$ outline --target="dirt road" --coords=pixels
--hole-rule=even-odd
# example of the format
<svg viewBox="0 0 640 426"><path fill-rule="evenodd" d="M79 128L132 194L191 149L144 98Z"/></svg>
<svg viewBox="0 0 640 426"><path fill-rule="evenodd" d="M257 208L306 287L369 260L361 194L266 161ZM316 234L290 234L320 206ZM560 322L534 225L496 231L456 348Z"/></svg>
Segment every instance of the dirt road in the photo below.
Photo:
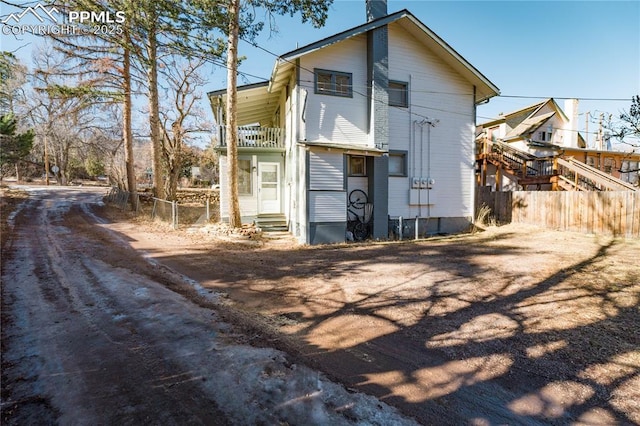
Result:
<svg viewBox="0 0 640 426"><path fill-rule="evenodd" d="M329 373L347 386L370 393L426 424L640 424L640 312L640 242L514 226L494 228L472 235L434 239L420 242L304 247L282 241L257 245L223 242L199 230L173 231L140 223L115 222L112 227L130 238L130 244L158 261L191 276L205 288L229 294L229 302L276 330L269 338L285 350Z"/></svg>
<svg viewBox="0 0 640 426"><path fill-rule="evenodd" d="M413 424L373 398L349 391L327 380L320 374L290 360L284 353L265 347L257 348L237 343L244 338L234 335L234 326L221 321L216 311L207 307L216 305L216 296L204 290L190 292L192 282L157 263L151 262L133 249L127 236L116 232L91 211L105 191L77 188L31 189L29 198L9 219L9 232L2 236L2 424L208 424L354 424L365 420L373 424Z"/></svg>

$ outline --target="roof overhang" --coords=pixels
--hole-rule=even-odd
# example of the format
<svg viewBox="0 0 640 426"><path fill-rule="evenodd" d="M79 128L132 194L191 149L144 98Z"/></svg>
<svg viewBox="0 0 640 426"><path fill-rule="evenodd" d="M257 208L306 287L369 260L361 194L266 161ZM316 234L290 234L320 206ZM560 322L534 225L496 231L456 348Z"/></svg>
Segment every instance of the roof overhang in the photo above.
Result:
<svg viewBox="0 0 640 426"><path fill-rule="evenodd" d="M475 89L475 104L482 103L499 94L498 88L442 39L406 9L366 23L318 41L284 54L276 59L269 81L238 87L238 124L243 125L257 123L266 123L274 115L281 89L286 85L295 69L299 58L310 53L347 39L387 25L396 24L412 35L449 66L465 78ZM219 105L226 101L226 89L208 93L214 110Z"/></svg>
<svg viewBox="0 0 640 426"><path fill-rule="evenodd" d="M324 149L329 151L334 150L341 152L345 154L350 154L366 156L374 156L379 157L389 152L374 147L354 144L346 144L330 143L318 142L300 141L298 144L305 147L312 148L317 148Z"/></svg>
<svg viewBox="0 0 640 426"><path fill-rule="evenodd" d="M276 60L270 79L269 91L276 92L283 86L288 79L291 71L295 69L296 60L305 55L344 40L384 26L396 23L412 35L468 81L475 87L475 103L478 104L486 101L492 97L499 95L499 89L488 79L467 61L449 45L411 13L405 9L334 35L284 54Z"/></svg>
<svg viewBox="0 0 640 426"><path fill-rule="evenodd" d="M269 81L263 82L237 87L237 120L239 126L243 126L258 123L268 126L273 116L278 105L279 93L273 93L268 91ZM208 95L214 112L218 106L222 106L222 111L224 111L227 99L227 89L209 92Z"/></svg>
<svg viewBox="0 0 640 426"><path fill-rule="evenodd" d="M523 121L507 134L504 138L505 141L512 140L520 138L526 138L530 134L535 131L551 118L556 115L555 111L537 116L529 117Z"/></svg>

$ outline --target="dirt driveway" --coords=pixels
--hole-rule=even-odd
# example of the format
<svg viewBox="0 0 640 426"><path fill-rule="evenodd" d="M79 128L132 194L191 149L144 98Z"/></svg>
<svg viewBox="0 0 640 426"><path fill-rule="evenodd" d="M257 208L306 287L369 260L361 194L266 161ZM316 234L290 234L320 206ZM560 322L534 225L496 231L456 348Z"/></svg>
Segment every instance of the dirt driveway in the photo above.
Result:
<svg viewBox="0 0 640 426"><path fill-rule="evenodd" d="M425 424L640 424L640 269L640 242L514 226L492 228L478 234L415 242L305 247L281 240L258 246L220 241L198 230L170 231L163 227L118 222L107 226L128 237L131 245L156 260L191 277L205 287L228 295L228 302L252 319L247 331L253 330L256 341L267 341L295 355L348 386L376 396Z"/></svg>
<svg viewBox="0 0 640 426"><path fill-rule="evenodd" d="M194 291L193 282L133 250L126 235L113 232L110 224L94 214L93 209L104 191L51 187L29 189L29 198L18 206L0 198L2 213L2 389L0 401L0 422L4 425L191 425L328 424L414 425L414 421L398 414L395 409L370 396L348 390L268 345L248 346L241 327L224 321L218 311L225 310L207 290ZM242 314L235 316L242 325Z"/></svg>
<svg viewBox="0 0 640 426"><path fill-rule="evenodd" d="M414 242L304 247L285 239L258 245L222 241L200 229L175 231L139 220L130 221L113 209L97 209L112 221L101 221L84 202L79 208L70 203L45 214L55 202L44 196L35 219L17 215L15 227L23 229L11 248L26 251L19 266L3 266L3 320L8 306L30 313L3 323L3 348L51 343L53 335L70 330L69 345L53 342L58 354L95 348L75 370L65 354L58 365L34 349L16 360L3 358L3 395L9 374L13 395L36 383L28 370L44 371L48 388L89 382L93 386L108 378L107 371L130 371L124 378L115 378L97 394L86 394L80 387L68 401L60 395L53 405L73 408L73 403L108 400L116 412L114 420L130 419L127 415L157 416L158 408L175 405L177 411L168 414L164 424L222 419L234 411L224 404L234 403L243 414L271 424L276 419L294 424L401 424L397 417L373 418L381 409L357 411L365 402L345 402L345 395L323 404L339 420L313 416L315 405L302 412L300 406L318 399L316 390L292 398L315 373L294 376L295 365L307 364L350 389L370 394L423 424L640 424L640 336L638 331L640 298L640 242L509 226L470 235ZM30 282L31 275L42 278L59 277L30 300L28 291L7 294L7 276ZM3 411L34 405L44 410L50 409L31 388L22 403L11 404L3 397ZM276 418L260 391L266 391L272 405L276 395L288 402L277 404ZM44 331L34 337L21 331L29 320ZM217 401L222 385L236 383L231 397ZM259 347L272 362L258 361L248 344ZM233 350L210 336L221 334L234 342ZM90 271L91 282L66 271ZM177 280L173 271L189 276L193 281ZM98 362L102 354L111 356L108 366ZM38 246L46 249L40 263Z"/></svg>

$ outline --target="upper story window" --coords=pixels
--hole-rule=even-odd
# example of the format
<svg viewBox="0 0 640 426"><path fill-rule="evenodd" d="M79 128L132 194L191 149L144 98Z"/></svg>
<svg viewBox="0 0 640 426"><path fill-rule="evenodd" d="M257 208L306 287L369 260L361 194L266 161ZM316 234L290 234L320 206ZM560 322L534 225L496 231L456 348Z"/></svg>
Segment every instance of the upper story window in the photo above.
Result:
<svg viewBox="0 0 640 426"><path fill-rule="evenodd" d="M408 107L408 83L404 82L396 81L389 81L389 106Z"/></svg>
<svg viewBox="0 0 640 426"><path fill-rule="evenodd" d="M538 132L538 140L544 142L550 142L552 138L552 132L547 132L542 131Z"/></svg>
<svg viewBox="0 0 640 426"><path fill-rule="evenodd" d="M314 70L315 80L315 93L329 95L347 97L352 97L352 74L343 72L317 69Z"/></svg>

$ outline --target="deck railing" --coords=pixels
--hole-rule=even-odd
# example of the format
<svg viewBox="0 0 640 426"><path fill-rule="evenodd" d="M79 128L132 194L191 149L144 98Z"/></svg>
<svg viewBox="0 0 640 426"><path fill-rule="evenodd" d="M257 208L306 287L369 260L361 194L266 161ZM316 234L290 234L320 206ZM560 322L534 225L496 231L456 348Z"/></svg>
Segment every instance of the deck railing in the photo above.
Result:
<svg viewBox="0 0 640 426"><path fill-rule="evenodd" d="M249 126L238 126L238 139L237 146L240 148L277 148L282 149L285 147L284 142L285 128L273 128ZM219 131L220 138L219 147L227 147L226 127L220 126Z"/></svg>
<svg viewBox="0 0 640 426"><path fill-rule="evenodd" d="M505 143L497 141L492 142L488 140L486 151L489 157L496 161L501 163L518 175L523 178L535 176L548 176L553 174L553 157L537 157L531 154L526 153L512 147Z"/></svg>
<svg viewBox="0 0 640 426"><path fill-rule="evenodd" d="M566 159L557 158L558 168L560 181L559 182L560 186L568 190L586 190L609 191L637 191L638 188L611 175L587 165L570 157Z"/></svg>

